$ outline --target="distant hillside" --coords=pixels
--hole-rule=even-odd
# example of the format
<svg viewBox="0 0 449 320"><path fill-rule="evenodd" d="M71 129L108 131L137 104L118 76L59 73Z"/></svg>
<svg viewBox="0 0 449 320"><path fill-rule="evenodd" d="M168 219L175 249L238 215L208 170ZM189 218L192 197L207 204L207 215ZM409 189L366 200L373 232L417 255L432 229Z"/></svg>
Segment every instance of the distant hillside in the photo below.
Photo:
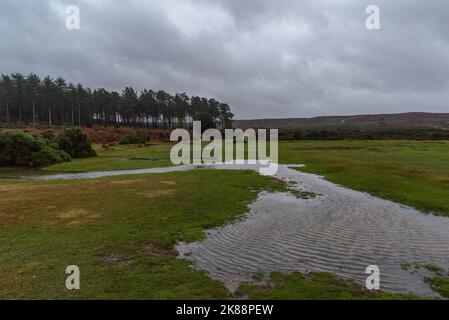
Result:
<svg viewBox="0 0 449 320"><path fill-rule="evenodd" d="M309 118L262 119L248 120L235 120L232 127L245 129L250 128L259 128L296 129L319 130L331 130L335 129L356 130L390 130L419 128L438 129L449 130L449 113L428 113L415 112L411 113L387 114L362 115L346 116L324 116Z"/></svg>

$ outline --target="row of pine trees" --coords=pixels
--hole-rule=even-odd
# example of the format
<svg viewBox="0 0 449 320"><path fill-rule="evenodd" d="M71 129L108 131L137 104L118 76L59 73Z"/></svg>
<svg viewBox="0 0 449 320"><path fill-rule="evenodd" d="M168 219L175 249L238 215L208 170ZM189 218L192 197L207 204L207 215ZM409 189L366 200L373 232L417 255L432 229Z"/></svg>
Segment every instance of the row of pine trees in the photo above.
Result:
<svg viewBox="0 0 449 320"><path fill-rule="evenodd" d="M201 120L204 126L209 128L216 127L222 129L231 127L233 115L228 105L217 100L194 96L190 97L184 93L172 95L162 90L157 91L145 90L139 93L131 87L126 87L122 92L108 91L104 89L89 89L80 84L67 83L61 76L53 80L49 75L43 79L32 73L26 76L18 73L7 75L2 75L0 82L0 122L14 124L38 126L89 126L97 124L106 125L119 125L154 128L188 128L193 120Z"/></svg>

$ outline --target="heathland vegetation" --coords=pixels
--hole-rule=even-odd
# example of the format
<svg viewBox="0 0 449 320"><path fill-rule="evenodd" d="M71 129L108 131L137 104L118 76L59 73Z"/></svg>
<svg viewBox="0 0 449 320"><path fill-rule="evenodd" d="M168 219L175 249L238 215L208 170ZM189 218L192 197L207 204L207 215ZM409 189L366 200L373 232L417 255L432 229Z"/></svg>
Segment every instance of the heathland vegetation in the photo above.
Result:
<svg viewBox="0 0 449 320"><path fill-rule="evenodd" d="M280 140L400 140L449 140L449 113L435 113L413 112L411 113L387 114L355 115L353 116L326 116L307 118L273 119L245 120L237 120L232 123L235 128L274 128L279 129Z"/></svg>
<svg viewBox="0 0 449 320"><path fill-rule="evenodd" d="M225 128L230 127L233 116L229 106L212 98L207 98L196 96L189 97L186 93L179 93L172 95L163 90L155 91L145 89L139 93L131 87L126 87L122 92L110 91L103 88L92 89L79 84L68 83L61 77L54 79L48 76L41 80L36 74L23 75L19 73L8 75L2 75L0 81L0 123L4 123L8 126L80 126L91 126L96 124L107 125L121 125L137 127L164 128L189 127L193 120L199 120L203 121L203 126Z"/></svg>
<svg viewBox="0 0 449 320"><path fill-rule="evenodd" d="M41 135L36 134L32 135L18 131L0 132L0 167L45 167L52 164L70 161L73 158L84 158L97 156L92 147L90 139L79 129L67 129L52 139Z"/></svg>
<svg viewBox="0 0 449 320"><path fill-rule="evenodd" d="M0 133L0 166L37 167L42 167L61 162L70 161L71 159L70 155L64 151L59 149L57 144L51 143L47 140L39 136L33 136L25 134L21 132L9 132L5 133Z"/></svg>

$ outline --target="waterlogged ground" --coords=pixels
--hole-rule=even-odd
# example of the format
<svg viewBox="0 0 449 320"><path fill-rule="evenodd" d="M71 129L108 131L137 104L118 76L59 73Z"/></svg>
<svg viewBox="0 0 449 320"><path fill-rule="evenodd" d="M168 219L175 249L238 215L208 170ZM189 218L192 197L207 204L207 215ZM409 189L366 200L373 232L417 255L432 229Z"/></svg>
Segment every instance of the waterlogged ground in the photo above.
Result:
<svg viewBox="0 0 449 320"><path fill-rule="evenodd" d="M432 275L424 268L407 268L403 266L433 264L445 267L449 266L449 219L430 215L425 215L414 209L335 185L315 175L302 173L281 165L277 177L291 183L297 183L298 188L318 194L314 199L302 199L288 193L263 193L250 207L250 212L247 218L224 227L208 231L206 240L198 243L177 245L181 256L191 261L195 268L207 271L210 277L223 281L231 291L235 291L241 282L250 282L254 276L276 271L325 271L356 282L363 285L367 276L365 270L368 265L378 265L381 272L381 287L383 291L398 292L410 292L425 296L435 295L424 278Z"/></svg>
<svg viewBox="0 0 449 320"><path fill-rule="evenodd" d="M206 271L211 278L221 281L233 292L240 283L252 280L254 276L275 271L327 271L363 285L367 276L364 271L368 265L378 265L381 272L381 288L386 291L397 292L411 292L420 295L434 295L424 278L431 275L425 268L407 268L403 266L432 264L447 268L449 264L449 219L424 214L414 209L335 185L315 175L302 173L283 164L275 177L289 183L293 188L317 194L315 198L303 199L291 193L262 193L256 201L251 204L248 216L234 223L208 231L204 241L189 244L181 243L177 245L181 257L190 260L194 268ZM85 179L128 174L173 172L191 170L195 166L180 166L167 168L55 175L35 177L42 180L65 179ZM219 169L258 169L250 166L215 165Z"/></svg>

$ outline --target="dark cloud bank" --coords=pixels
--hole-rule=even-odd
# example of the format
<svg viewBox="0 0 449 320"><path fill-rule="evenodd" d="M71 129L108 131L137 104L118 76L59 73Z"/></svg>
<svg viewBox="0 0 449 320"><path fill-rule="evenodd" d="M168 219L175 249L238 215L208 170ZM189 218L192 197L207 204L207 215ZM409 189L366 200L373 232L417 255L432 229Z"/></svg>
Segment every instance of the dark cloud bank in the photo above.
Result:
<svg viewBox="0 0 449 320"><path fill-rule="evenodd" d="M129 84L139 90L143 87L210 96L229 103L238 118L287 117L416 111L449 112L449 1L397 0L393 1L331 0L282 1L262 0L150 0L102 0L64 1L2 0L0 6L0 72L35 72L41 75L61 75L70 81L83 83L89 86L118 90ZM368 31L365 27L365 6L376 3L381 9L381 31ZM78 32L65 29L65 6L69 4L79 5L81 12L81 28Z"/></svg>

